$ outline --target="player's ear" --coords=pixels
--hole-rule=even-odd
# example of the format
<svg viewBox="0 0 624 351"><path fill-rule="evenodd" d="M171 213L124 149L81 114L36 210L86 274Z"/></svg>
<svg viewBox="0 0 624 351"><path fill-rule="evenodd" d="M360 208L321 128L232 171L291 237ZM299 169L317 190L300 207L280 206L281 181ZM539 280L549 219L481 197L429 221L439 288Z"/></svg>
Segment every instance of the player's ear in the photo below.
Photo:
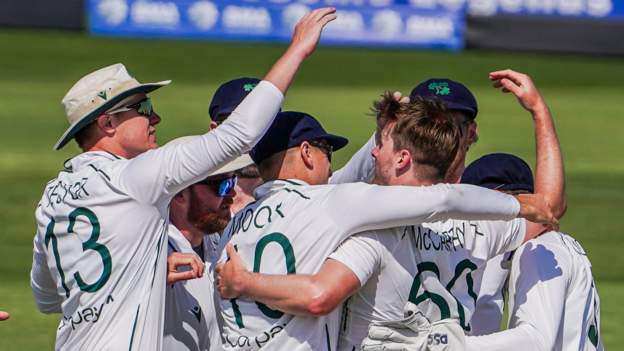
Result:
<svg viewBox="0 0 624 351"><path fill-rule="evenodd" d="M188 201L190 197L190 187L188 188L186 188L178 193L173 197L172 202L180 203L184 203Z"/></svg>
<svg viewBox="0 0 624 351"><path fill-rule="evenodd" d="M467 131L468 134L467 139L467 149L471 146L478 141L478 127L477 123L473 120L468 124Z"/></svg>
<svg viewBox="0 0 624 351"><path fill-rule="evenodd" d="M403 171L407 169L411 166L412 160L412 156L410 151L406 149L401 149L396 153L395 162L395 167L397 171Z"/></svg>
<svg viewBox="0 0 624 351"><path fill-rule="evenodd" d="M218 127L218 126L217 122L213 121L211 121L209 126L210 130L212 130Z"/></svg>
<svg viewBox="0 0 624 351"><path fill-rule="evenodd" d="M313 168L314 164L310 144L306 141L305 141L301 143L299 150L300 156L307 168Z"/></svg>
<svg viewBox="0 0 624 351"><path fill-rule="evenodd" d="M115 127L113 121L113 116L111 115L110 115L105 114L101 115L96 118L95 123L100 131L104 134L106 135L110 135L114 133L115 129Z"/></svg>
<svg viewBox="0 0 624 351"><path fill-rule="evenodd" d="M174 225L179 226L183 225L187 223L188 217L188 213L190 205L190 187L183 190L177 194L173 197L170 203L170 211L169 216L171 221Z"/></svg>

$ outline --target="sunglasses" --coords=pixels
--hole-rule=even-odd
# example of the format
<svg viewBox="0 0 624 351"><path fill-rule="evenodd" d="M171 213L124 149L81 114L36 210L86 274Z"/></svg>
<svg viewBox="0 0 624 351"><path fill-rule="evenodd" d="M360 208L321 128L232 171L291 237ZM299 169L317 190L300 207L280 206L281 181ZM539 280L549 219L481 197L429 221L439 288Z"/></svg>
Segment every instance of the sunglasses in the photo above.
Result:
<svg viewBox="0 0 624 351"><path fill-rule="evenodd" d="M197 183L197 184L201 184L206 185L211 188L218 197L226 197L232 190L236 185L238 179L236 175L227 178L212 180L214 179L206 179Z"/></svg>
<svg viewBox="0 0 624 351"><path fill-rule="evenodd" d="M308 143L324 152L330 162L331 162L331 158L333 150L333 146L322 140L309 140Z"/></svg>
<svg viewBox="0 0 624 351"><path fill-rule="evenodd" d="M146 98L138 102L118 108L106 113L111 115L132 110L136 110L140 115L147 117L151 117L154 111L152 103L150 98L146 96Z"/></svg>

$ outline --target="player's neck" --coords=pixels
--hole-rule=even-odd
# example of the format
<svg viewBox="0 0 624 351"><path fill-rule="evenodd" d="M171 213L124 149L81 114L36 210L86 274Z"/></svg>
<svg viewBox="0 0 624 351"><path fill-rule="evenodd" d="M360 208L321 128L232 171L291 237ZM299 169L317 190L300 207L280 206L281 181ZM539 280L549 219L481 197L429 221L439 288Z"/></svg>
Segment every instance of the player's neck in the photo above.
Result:
<svg viewBox="0 0 624 351"><path fill-rule="evenodd" d="M275 179L295 179L306 182L307 184L314 185L318 185L318 181L317 181L307 172L299 172L295 169L291 168L284 168L278 173Z"/></svg>
<svg viewBox="0 0 624 351"><path fill-rule="evenodd" d="M178 228L178 229L187 240L188 240L192 247L196 247L202 244L204 233L200 232L200 231L193 227L189 227L191 228Z"/></svg>
<svg viewBox="0 0 624 351"><path fill-rule="evenodd" d="M416 172L405 172L390 179L388 185L418 186L428 186L436 184L440 182L440 179L432 179L431 177L427 177L420 175Z"/></svg>
<svg viewBox="0 0 624 351"><path fill-rule="evenodd" d="M98 142L89 148L85 150L85 152L92 151L103 151L128 159L135 157L136 155L128 152L123 148L118 145L113 144L104 142Z"/></svg>

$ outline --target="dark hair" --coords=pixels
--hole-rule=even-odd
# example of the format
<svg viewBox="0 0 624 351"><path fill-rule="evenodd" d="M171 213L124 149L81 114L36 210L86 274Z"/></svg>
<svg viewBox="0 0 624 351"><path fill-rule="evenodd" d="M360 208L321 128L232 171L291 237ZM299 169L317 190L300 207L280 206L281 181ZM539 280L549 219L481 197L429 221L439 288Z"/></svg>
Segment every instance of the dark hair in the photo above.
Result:
<svg viewBox="0 0 624 351"><path fill-rule="evenodd" d="M385 92L380 100L376 101L372 107L376 115L377 127L377 135L381 136L383 129L390 123L395 123L390 134L394 143L395 150L406 149L411 153L413 162L419 165L424 165L434 168L434 177L439 179L444 178L459 149L461 137L461 130L452 115L448 113L444 103L436 98L413 97L410 102L402 103L397 101L391 92Z"/></svg>
<svg viewBox="0 0 624 351"><path fill-rule="evenodd" d="M75 135L74 138L79 147L84 150L86 148L86 144L92 136L93 134L93 130L95 123L96 122L91 122L78 131Z"/></svg>

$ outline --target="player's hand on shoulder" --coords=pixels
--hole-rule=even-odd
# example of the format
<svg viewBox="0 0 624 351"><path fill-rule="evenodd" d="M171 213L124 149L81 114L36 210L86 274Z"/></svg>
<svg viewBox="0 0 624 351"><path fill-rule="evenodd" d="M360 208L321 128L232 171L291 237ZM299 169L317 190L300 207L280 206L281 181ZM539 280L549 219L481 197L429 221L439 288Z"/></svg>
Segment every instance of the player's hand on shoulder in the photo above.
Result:
<svg viewBox="0 0 624 351"><path fill-rule="evenodd" d="M500 89L506 93L512 92L524 108L530 112L534 112L539 109L547 107L542 96L529 75L507 69L489 73L489 79L494 82L494 87Z"/></svg>
<svg viewBox="0 0 624 351"><path fill-rule="evenodd" d="M518 216L526 219L532 222L546 224L554 228L558 228L558 220L554 215L549 205L543 196L539 194L520 194L514 196L520 204L520 212Z"/></svg>
<svg viewBox="0 0 624 351"><path fill-rule="evenodd" d="M332 7L327 7L314 10L308 13L300 19L295 28L292 38L290 48L291 50L295 50L305 58L313 53L318 44L322 30L326 24L336 19L336 9Z"/></svg>
<svg viewBox="0 0 624 351"><path fill-rule="evenodd" d="M200 259L198 255L194 253L184 253L174 252L167 257L167 285L171 285L179 281L188 280L202 277L204 272L205 266L204 262ZM178 270L183 267L187 267L191 269L181 271Z"/></svg>
<svg viewBox="0 0 624 351"><path fill-rule="evenodd" d="M251 279L249 271L246 269L245 265L232 244L228 244L226 247L226 251L228 256L228 261L219 263L216 267L215 271L217 275L216 279L217 283L217 288L222 298L227 299L236 298L243 294L247 280Z"/></svg>

